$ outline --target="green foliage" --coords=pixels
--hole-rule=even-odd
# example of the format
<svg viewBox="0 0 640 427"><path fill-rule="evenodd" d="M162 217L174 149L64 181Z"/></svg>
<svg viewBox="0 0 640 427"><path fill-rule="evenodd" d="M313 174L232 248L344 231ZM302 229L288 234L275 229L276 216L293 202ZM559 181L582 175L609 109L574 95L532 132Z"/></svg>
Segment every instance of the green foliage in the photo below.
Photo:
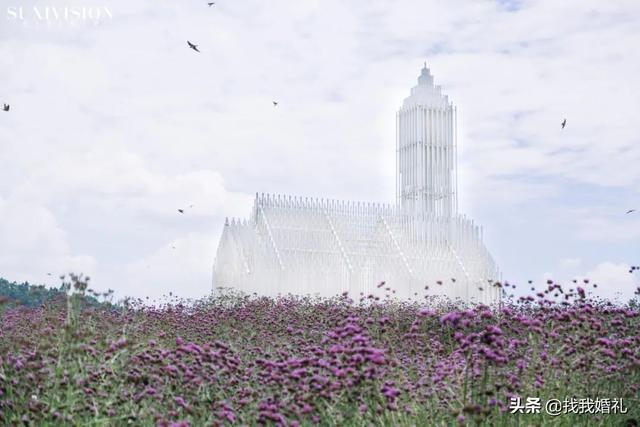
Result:
<svg viewBox="0 0 640 427"><path fill-rule="evenodd" d="M0 295L8 298L10 304L26 306L27 307L38 307L46 302L51 301L57 298L64 298L65 294L61 289L51 288L47 288L43 285L34 285L27 282L19 284L15 282L10 282L0 277Z"/></svg>
<svg viewBox="0 0 640 427"><path fill-rule="evenodd" d="M44 304L56 301L64 301L71 287L68 283L63 282L59 288L48 288L43 285L30 284L29 282L20 283L14 282L10 282L4 278L0 278L0 299L6 301L6 305L11 306L22 306L32 308L39 307ZM98 307L104 304L111 306L105 299L112 294L112 291L102 294L96 293L87 289L89 295L82 293L81 299L84 306ZM104 297L105 301L101 302L97 298ZM60 278L64 281L64 276ZM84 279L88 282L88 278Z"/></svg>

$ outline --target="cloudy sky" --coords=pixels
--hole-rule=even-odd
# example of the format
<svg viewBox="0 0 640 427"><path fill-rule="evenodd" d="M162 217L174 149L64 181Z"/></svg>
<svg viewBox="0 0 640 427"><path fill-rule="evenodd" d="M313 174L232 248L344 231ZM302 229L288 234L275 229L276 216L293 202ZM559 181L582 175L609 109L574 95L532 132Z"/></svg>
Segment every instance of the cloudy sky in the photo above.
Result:
<svg viewBox="0 0 640 427"><path fill-rule="evenodd" d="M628 265L640 265L640 213L625 215L626 210L640 207L640 98L640 4L635 0L453 1L219 0L210 8L205 1L95 0L3 0L0 6L0 103L11 103L10 113L0 112L0 278L58 285L57 275L71 271L89 274L94 288L116 290L118 296L158 296L170 292L193 298L210 293L212 263L225 216L247 217L255 191L382 202L394 200L395 112L415 82L424 60L458 109L461 210L484 226L485 241L507 279L518 283L550 277L562 281L587 276L599 283L600 295L629 299L640 277L628 274ZM98 20L77 18L78 7ZM199 45L199 54L187 48L186 39Z"/></svg>

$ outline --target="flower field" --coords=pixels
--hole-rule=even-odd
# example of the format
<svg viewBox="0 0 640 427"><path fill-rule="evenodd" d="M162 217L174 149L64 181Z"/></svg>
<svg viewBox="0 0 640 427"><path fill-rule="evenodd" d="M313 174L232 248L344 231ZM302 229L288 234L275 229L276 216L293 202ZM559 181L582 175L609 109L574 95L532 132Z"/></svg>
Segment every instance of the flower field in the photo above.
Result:
<svg viewBox="0 0 640 427"><path fill-rule="evenodd" d="M158 306L131 302L120 306L82 304L87 282L74 275L67 298L33 308L0 304L0 425L134 425L138 426L309 425L353 426L360 425L578 426L582 425L631 426L640 419L640 318L637 306L617 306L589 299L588 282L565 287L552 282L539 286L531 297L503 301L498 307L464 306L429 297L419 302L401 302L385 297L341 295L329 300L286 296L277 299L231 295L216 297L188 304L173 300ZM573 399L582 403L555 417L545 412L544 401ZM511 408L512 397L527 403L527 398L541 398L541 411L529 404L524 411ZM623 404L614 408L613 400Z"/></svg>

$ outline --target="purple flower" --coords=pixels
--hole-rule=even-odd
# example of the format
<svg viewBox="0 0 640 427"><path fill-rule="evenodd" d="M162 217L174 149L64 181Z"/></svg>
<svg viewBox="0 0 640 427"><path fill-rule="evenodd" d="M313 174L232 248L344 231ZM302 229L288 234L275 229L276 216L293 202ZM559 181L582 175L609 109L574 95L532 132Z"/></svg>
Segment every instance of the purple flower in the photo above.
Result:
<svg viewBox="0 0 640 427"><path fill-rule="evenodd" d="M300 368L293 370L290 374L291 377L298 379L302 378L302 376L306 374L306 370L303 368Z"/></svg>
<svg viewBox="0 0 640 427"><path fill-rule="evenodd" d="M390 383L386 383L381 389L382 394L386 397L387 401L391 403L395 402L396 398L402 393Z"/></svg>
<svg viewBox="0 0 640 427"><path fill-rule="evenodd" d="M176 396L174 399L175 403L181 407L186 409L188 406L185 401L183 397L179 396Z"/></svg>
<svg viewBox="0 0 640 427"><path fill-rule="evenodd" d="M440 321L443 325L449 324L454 327L457 326L457 325L461 318L461 314L457 312L451 312L441 316Z"/></svg>

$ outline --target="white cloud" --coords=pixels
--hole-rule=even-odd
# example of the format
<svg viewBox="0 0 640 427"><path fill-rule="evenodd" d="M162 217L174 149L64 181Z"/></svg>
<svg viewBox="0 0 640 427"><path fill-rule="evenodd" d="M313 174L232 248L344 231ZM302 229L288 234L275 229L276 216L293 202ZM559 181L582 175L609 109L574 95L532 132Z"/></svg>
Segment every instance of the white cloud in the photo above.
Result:
<svg viewBox="0 0 640 427"><path fill-rule="evenodd" d="M96 259L90 255L72 251L69 244L67 234L60 226L51 212L44 207L12 199L5 200L0 197L0 240L2 247L0 254L0 270L5 277L21 281L28 281L34 283L46 283L50 285L57 285L57 277L61 274L71 271L81 271L91 276L96 270L97 264Z"/></svg>
<svg viewBox="0 0 640 427"><path fill-rule="evenodd" d="M566 258L560 261L560 268L564 269L565 270L573 270L580 267L582 264L582 260L579 258Z"/></svg>
<svg viewBox="0 0 640 427"><path fill-rule="evenodd" d="M587 272L584 276L590 279L590 283L587 287L590 293L595 296L616 300L620 302L625 303L634 297L634 292L639 284L637 274L629 274L629 265L625 264L618 264L608 261L597 265L594 269ZM593 283L598 284L597 288L591 287Z"/></svg>
<svg viewBox="0 0 640 427"><path fill-rule="evenodd" d="M588 241L605 242L625 242L637 243L640 239L640 218L625 214L625 208L621 206L615 208L607 206L593 206L587 209L586 208L570 210L578 229L578 235Z"/></svg>
<svg viewBox="0 0 640 427"><path fill-rule="evenodd" d="M143 298L147 296L174 295L185 298L197 298L201 297L211 290L213 260L217 246L214 242L216 236L208 236L189 234L183 237L168 242L160 248L138 260L126 264L120 274L111 276L120 287L116 297L127 295L134 297Z"/></svg>

